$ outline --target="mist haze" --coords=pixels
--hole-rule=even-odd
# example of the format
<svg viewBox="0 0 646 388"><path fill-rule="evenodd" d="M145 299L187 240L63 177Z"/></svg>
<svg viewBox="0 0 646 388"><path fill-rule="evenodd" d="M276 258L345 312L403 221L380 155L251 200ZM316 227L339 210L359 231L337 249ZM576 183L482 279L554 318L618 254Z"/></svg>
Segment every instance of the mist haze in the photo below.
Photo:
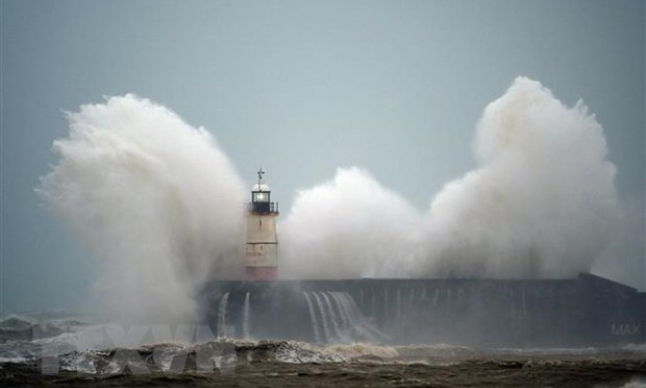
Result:
<svg viewBox="0 0 646 388"><path fill-rule="evenodd" d="M607 148L602 128L580 100L572 109L565 106L538 82L519 76L504 95L487 106L477 126L473 145L480 167L449 183L431 201L429 209L421 214L398 193L383 186L367 170L357 167L339 168L333 180L299 192L279 229L279 273L282 278L305 279L397 278L565 278L587 272L615 235L620 218L614 184L615 166L607 160ZM208 280L241 278L246 191L233 163L206 129L191 127L169 109L132 95L108 98L104 104L83 105L78 113L69 113L70 137L53 142L59 161L37 190L95 260L98 279L92 296L102 312L124 319L197 320L197 307L193 298Z"/></svg>
<svg viewBox="0 0 646 388"><path fill-rule="evenodd" d="M222 226L236 223L223 215L238 213L223 204L242 197L241 213L261 165L280 205L281 277L400 276L469 276L477 268L490 276L567 276L581 268L643 290L646 276L645 248L644 3L591 1L389 2L309 2L137 1L91 2L76 0L5 0L1 2L1 213L0 313L101 307L97 284L120 284L153 295L165 287L183 291L170 306L190 298L196 283L219 275L235 276L236 264L220 258ZM602 137L589 130L572 131L565 138L560 124L532 117L531 155L518 154L516 146L504 146L505 156L492 149L480 150L483 110L505 92L519 74L539 81L561 101L562 109L550 98L539 97L575 127L592 129L596 124L574 108L581 97L603 129ZM34 190L51 171L65 165L55 182L78 182L79 187L47 186L70 201L58 210ZM155 135L126 134L125 126L148 120ZM81 129L72 137L68 120L77 115L100 130ZM141 253L143 262L109 258L126 251ZM148 279L139 272L153 256L161 258ZM308 249L308 243L339 256L337 260ZM137 247L132 241L162 240L149 248ZM123 227L104 226L89 231L101 218ZM70 160L87 160L89 167L74 169ZM150 200L130 198L133 190L148 194ZM331 214L348 213L354 219L341 222ZM130 113L116 101L149 113ZM324 222L311 230L310 215ZM367 233L356 237L351 228L361 226ZM128 266L138 271L127 275L116 274ZM133 311L142 302L124 299ZM328 210L329 216L309 207L314 204ZM189 258L182 262L173 259L178 252ZM591 208L589 214L579 214L584 203ZM515 110L528 119L530 108ZM111 173L102 180L90 172ZM105 113L86 113L82 105ZM590 173L589 180L577 175L573 171ZM495 205L502 191L505 206ZM611 185L609 163L616 169ZM377 243L390 236L394 244ZM52 141L62 141L52 153ZM548 149L555 157L540 156Z"/></svg>

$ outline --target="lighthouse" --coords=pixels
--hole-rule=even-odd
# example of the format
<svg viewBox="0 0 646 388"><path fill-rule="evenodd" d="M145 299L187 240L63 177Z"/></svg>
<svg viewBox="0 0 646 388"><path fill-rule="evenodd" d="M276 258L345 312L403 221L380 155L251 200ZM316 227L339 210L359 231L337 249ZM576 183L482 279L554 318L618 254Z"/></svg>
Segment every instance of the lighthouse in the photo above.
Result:
<svg viewBox="0 0 646 388"><path fill-rule="evenodd" d="M249 281L271 281L276 279L277 275L277 246L276 219L279 214L277 203L271 202L271 191L268 185L264 183L263 178L264 172L261 168L258 172L258 182L252 187L251 194L251 202L249 203L247 217L247 232L245 262L245 279Z"/></svg>

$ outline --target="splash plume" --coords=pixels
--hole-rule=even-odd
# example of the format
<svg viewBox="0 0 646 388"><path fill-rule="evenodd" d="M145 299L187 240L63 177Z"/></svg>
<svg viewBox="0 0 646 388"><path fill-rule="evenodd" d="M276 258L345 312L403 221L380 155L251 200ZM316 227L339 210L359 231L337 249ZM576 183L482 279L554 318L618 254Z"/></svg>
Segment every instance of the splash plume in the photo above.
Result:
<svg viewBox="0 0 646 388"><path fill-rule="evenodd" d="M103 104L81 106L80 112L67 114L70 125L69 138L54 142L54 150L60 160L50 174L43 178L40 192L51 208L71 229L76 237L97 261L98 280L93 299L106 313L128 319L167 321L192 319L197 310L192 295L207 276L236 277L240 275L239 249L242 245L245 191L236 171L210 134L202 128L193 128L168 109L131 95L110 98Z"/></svg>
<svg viewBox="0 0 646 388"><path fill-rule="evenodd" d="M447 184L435 198L426 214L418 214L398 195L384 188L366 173L356 169L338 170L334 181L299 193L292 210L281 226L285 243L282 247L289 275L298 266L297 276L317 277L321 274L349 277L371 276L492 277L519 277L524 278L573 276L582 271L588 271L594 260L603 250L619 218L614 182L615 168L607 159L607 149L602 128L580 100L573 108L567 108L539 83L520 76L505 94L486 108L478 125L473 147L479 166L461 178Z"/></svg>
<svg viewBox="0 0 646 388"><path fill-rule="evenodd" d="M474 147L479 167L462 178L446 185L433 201L425 223L427 252L417 263L426 272L441 276L554 277L574 276L581 271L588 271L605 246L620 218L614 185L615 167L607 159L607 148L602 128L580 100L573 108L567 108L538 82L521 77L517 79L505 94L486 108L478 126Z"/></svg>
<svg viewBox="0 0 646 388"><path fill-rule="evenodd" d="M279 225L280 239L281 275L286 277L307 278L383 277L401 275L401 264L410 258L411 233L419 223L419 217L414 209L396 193L383 187L366 171L358 168L338 169L334 180L307 190L300 191L286 220Z"/></svg>
<svg viewBox="0 0 646 388"><path fill-rule="evenodd" d="M486 108L477 127L473 145L478 167L446 185L432 200L427 212L418 212L400 195L382 186L366 170L354 167L338 169L334 180L298 192L293 206L279 226L279 275L288 278L422 277L567 277L589 269L603 250L620 218L614 185L615 167L609 162L603 130L581 101L569 109L537 82L521 77L499 98ZM192 128L168 109L129 95L109 99L103 104L82 106L79 113L69 114L70 136L53 144L60 161L43 181L39 192L99 263L95 298L103 309L129 317L164 320L193 317L197 308L192 296L206 280L241 277L245 188L229 160L204 128Z"/></svg>

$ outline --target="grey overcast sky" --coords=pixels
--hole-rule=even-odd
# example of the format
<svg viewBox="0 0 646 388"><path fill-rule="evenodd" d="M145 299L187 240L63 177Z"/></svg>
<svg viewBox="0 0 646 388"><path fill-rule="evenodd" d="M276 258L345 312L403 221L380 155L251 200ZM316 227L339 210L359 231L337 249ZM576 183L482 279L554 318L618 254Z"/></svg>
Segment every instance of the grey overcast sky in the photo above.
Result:
<svg viewBox="0 0 646 388"><path fill-rule="evenodd" d="M422 210L444 183L475 167L470 147L474 128L485 105L502 94L518 74L539 80L569 106L582 97L605 129L612 162L618 167L616 182L622 207L630 216L637 243L626 253L631 259L619 258L614 277L644 289L645 111L645 1L546 0L500 1L332 1L176 1L0 0L2 20L2 253L2 312L76 307L93 283L92 269L70 235L43 206L33 190L55 161L51 151L52 141L68 134L63 111L76 111L81 104L102 102L104 96L134 93L167 106L192 125L209 128L250 186L261 164L283 210L289 209L296 190L332 178L337 167L358 165L367 168L384 185L400 193Z"/></svg>

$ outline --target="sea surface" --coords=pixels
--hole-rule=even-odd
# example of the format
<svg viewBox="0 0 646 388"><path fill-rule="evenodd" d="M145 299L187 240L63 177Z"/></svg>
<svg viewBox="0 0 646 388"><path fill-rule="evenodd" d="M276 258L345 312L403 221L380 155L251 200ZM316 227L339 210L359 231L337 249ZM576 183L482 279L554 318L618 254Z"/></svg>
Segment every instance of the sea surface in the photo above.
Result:
<svg viewBox="0 0 646 388"><path fill-rule="evenodd" d="M123 326L65 313L7 315L0 319L0 386L14 387L31 386L63 386L215 387L438 387L646 387L646 344L630 344L609 348L475 348L450 344L393 344L356 342L317 344L295 341L219 338L184 340L155 340L153 333L164 333L164 327ZM176 326L165 333L178 334Z"/></svg>

